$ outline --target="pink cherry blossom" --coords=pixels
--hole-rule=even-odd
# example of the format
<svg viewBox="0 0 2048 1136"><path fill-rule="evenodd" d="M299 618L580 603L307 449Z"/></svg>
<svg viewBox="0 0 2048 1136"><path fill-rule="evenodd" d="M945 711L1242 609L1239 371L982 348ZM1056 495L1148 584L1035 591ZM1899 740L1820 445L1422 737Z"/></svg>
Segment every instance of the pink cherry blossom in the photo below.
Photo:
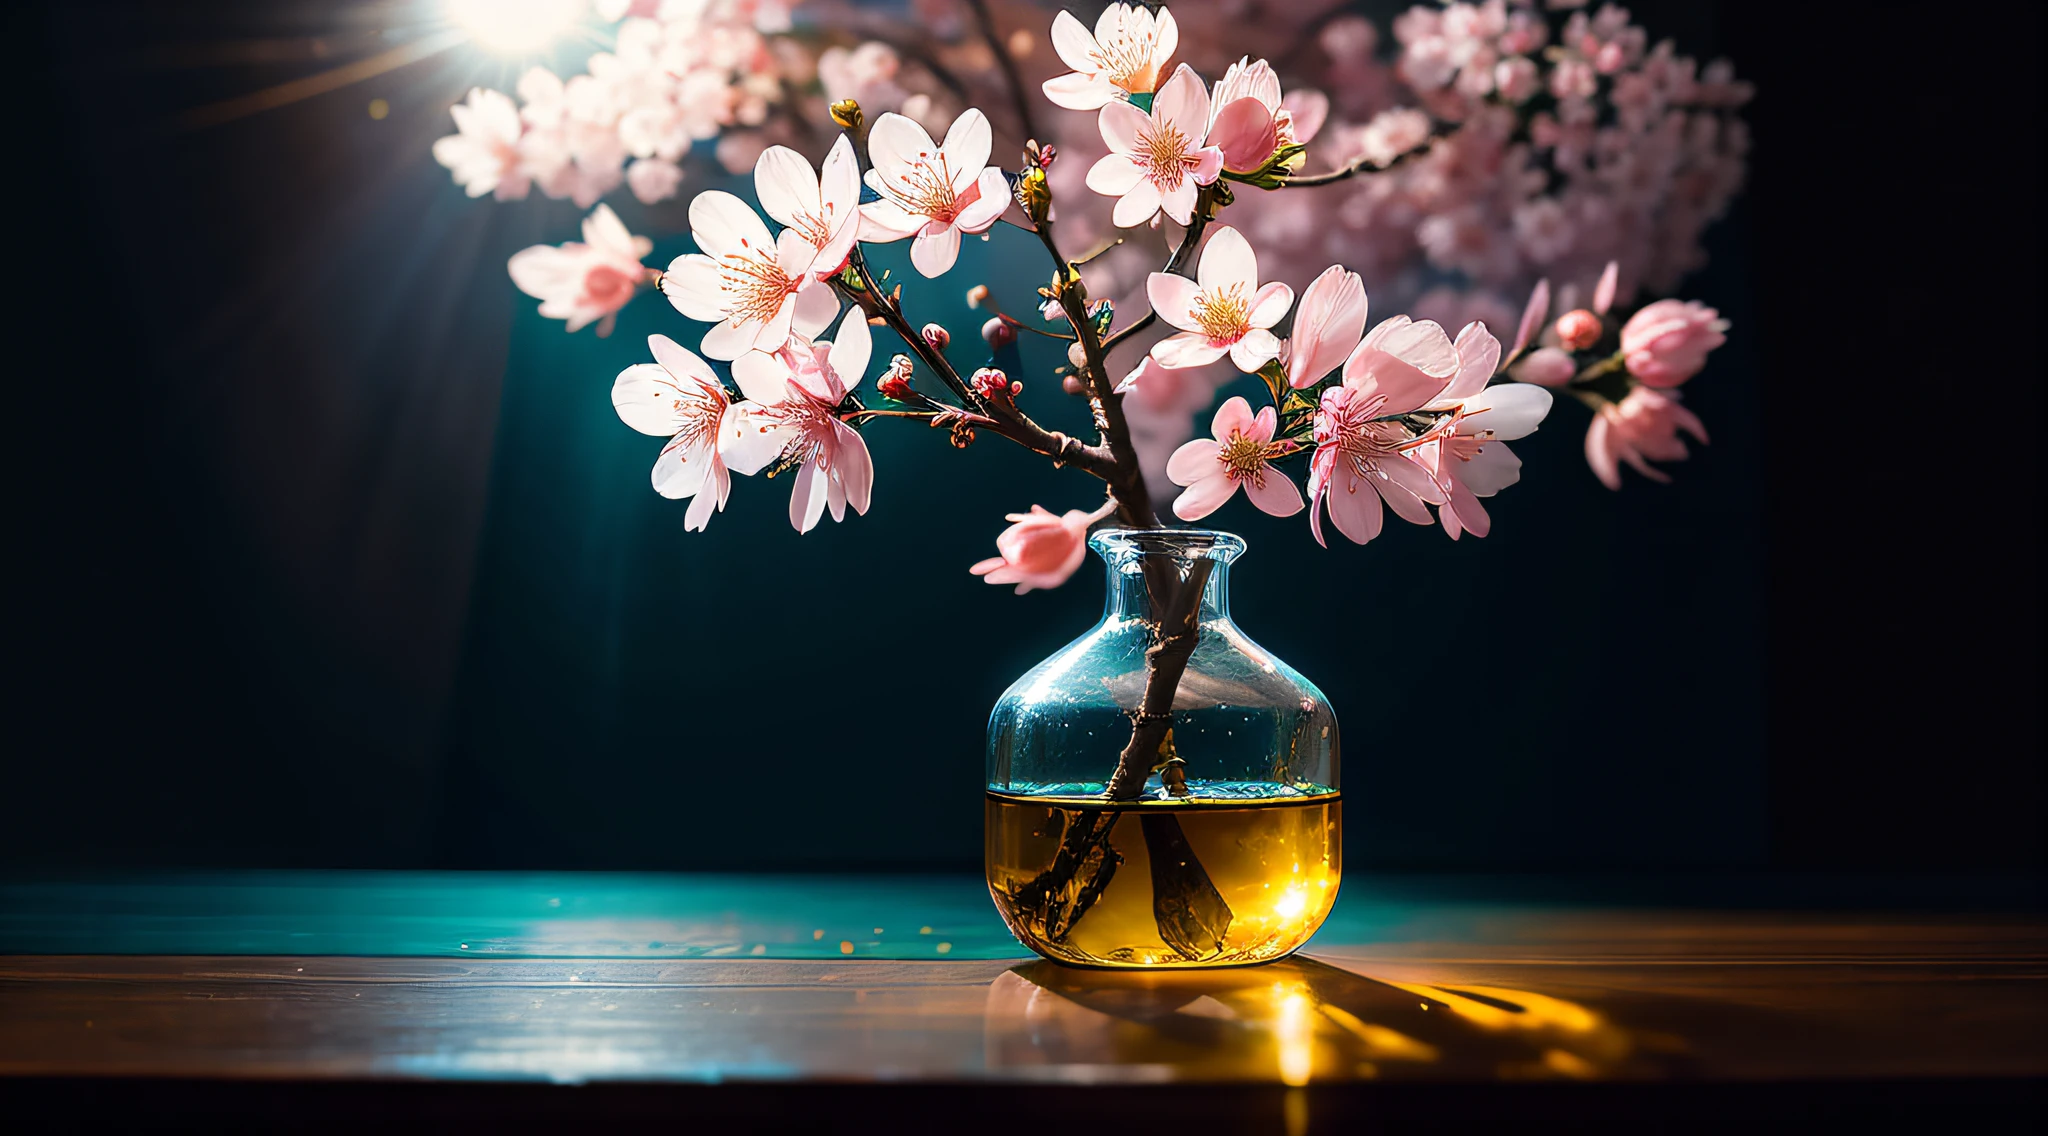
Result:
<svg viewBox="0 0 2048 1136"><path fill-rule="evenodd" d="M1301 295L1285 357L1289 384L1296 389L1309 388L1343 364L1364 336L1369 305L1361 276L1338 266L1331 266L1316 278Z"/></svg>
<svg viewBox="0 0 2048 1136"><path fill-rule="evenodd" d="M1278 418L1273 406L1264 407L1254 417L1245 398L1236 395L1222 403L1212 422L1212 439L1193 439L1177 449L1166 464L1170 481L1187 489L1173 503L1173 512L1183 520L1195 521L1218 509L1242 486L1254 506L1271 515L1285 517L1300 511L1304 504L1300 491L1287 476L1270 463L1295 451L1293 442L1273 440Z"/></svg>
<svg viewBox="0 0 2048 1136"><path fill-rule="evenodd" d="M1072 71L1044 82L1044 95L1057 106L1073 110L1094 110L1130 95L1153 93L1178 44L1178 29L1172 14L1163 8L1156 12L1136 4L1112 3L1103 10L1092 34L1070 13L1062 9L1055 17L1050 31L1054 51Z"/></svg>
<svg viewBox="0 0 2048 1136"><path fill-rule="evenodd" d="M648 275L640 260L652 250L651 239L631 234L608 206L600 204L582 224L584 241L555 246L535 245L511 256L507 269L517 288L542 301L539 310L544 317L567 320L566 330L572 333L597 320L597 336L609 336L619 310L630 301Z"/></svg>
<svg viewBox="0 0 2048 1136"><path fill-rule="evenodd" d="M979 109L969 109L952 122L943 144L934 143L924 127L899 114L882 114L870 129L869 148L872 165L865 181L880 197L862 207L861 241L892 241L914 236L910 253L912 263L925 277L937 277L950 269L957 258L962 233L983 233L1000 218L1012 199L1001 169L988 165L992 142L989 122Z"/></svg>
<svg viewBox="0 0 2048 1136"><path fill-rule="evenodd" d="M1122 229L1144 224L1161 210L1182 226L1191 223L1198 187L1215 181L1223 169L1223 151L1205 142L1212 104L1202 81L1183 63L1157 92L1149 112L1141 111L1127 102L1113 101L1102 107L1097 125L1110 151L1090 168L1085 182L1090 190L1119 199L1113 211L1112 222Z"/></svg>
<svg viewBox="0 0 2048 1136"><path fill-rule="evenodd" d="M1404 519L1417 524L1433 523L1427 505L1441 505L1447 498L1432 473L1415 459L1413 451L1425 443L1395 419L1426 406L1450 385L1462 367L1457 349L1438 324L1397 316L1376 326L1345 362L1343 383L1324 392L1313 426L1316 448L1310 463L1309 496L1312 533L1323 544L1320 520L1324 504L1341 534L1362 545L1380 534L1383 519L1382 502Z"/></svg>
<svg viewBox="0 0 2048 1136"><path fill-rule="evenodd" d="M1483 538L1490 530L1490 518L1478 498L1492 496L1519 479L1520 461L1504 443L1531 434L1546 416L1554 400L1547 390L1519 383L1488 385L1501 359L1500 343L1480 322L1466 325L1456 341L1460 367L1452 382L1426 409L1451 412L1451 417L1430 431L1430 440L1416 450L1416 460L1433 474L1445 497L1437 516L1453 540L1466 531Z"/></svg>
<svg viewBox="0 0 2048 1136"><path fill-rule="evenodd" d="M872 343L865 315L856 307L843 318L834 341L814 343L804 336L793 336L775 353L750 352L733 363L733 377L746 399L734 404L720 431L719 452L730 469L751 476L774 463L797 466L790 505L790 522L800 532L809 532L829 507L834 521L842 520L847 506L864 515L869 505L873 479L872 459L861 435L837 416L837 408L859 382L869 361Z"/></svg>
<svg viewBox="0 0 2048 1136"><path fill-rule="evenodd" d="M1074 509L1058 516L1034 504L1029 513L1005 515L1013 524L997 537L998 556L975 563L968 571L991 584L1016 584L1015 594L1061 586L1077 569L1085 556L1087 531L1090 525L1108 516L1116 508L1113 499L1092 514Z"/></svg>
<svg viewBox="0 0 2048 1136"><path fill-rule="evenodd" d="M1709 352L1725 343L1728 322L1720 318L1717 311L1698 302L1667 299L1651 303L1634 314L1621 330L1621 346L1628 371L1644 384L1659 388L1675 388L1690 379L1704 367Z"/></svg>
<svg viewBox="0 0 2048 1136"><path fill-rule="evenodd" d="M1279 79L1265 59L1253 61L1246 57L1233 64L1210 92L1212 111L1208 140L1222 151L1226 170L1242 173L1258 170L1279 147L1308 143L1320 128L1328 110L1328 100L1318 92L1296 92L1301 98L1283 99ZM1289 165L1297 169L1303 164L1299 155Z"/></svg>
<svg viewBox="0 0 2048 1136"><path fill-rule="evenodd" d="M518 109L508 96L491 89L471 88L466 104L458 104L450 109L459 133L435 140L431 150L436 161L450 169L456 182L473 198L492 193L499 200L525 198L529 187L529 177L524 171L519 145L523 127Z"/></svg>
<svg viewBox="0 0 2048 1136"><path fill-rule="evenodd" d="M639 158L626 167L625 180L635 197L644 204L652 204L675 196L684 178L684 171L675 162L657 158Z"/></svg>
<svg viewBox="0 0 2048 1136"><path fill-rule="evenodd" d="M1195 281L1170 273L1151 273L1147 281L1147 297L1161 320L1182 331L1153 345L1150 358L1171 369L1211 364L1228 353L1237 369L1251 374L1279 355L1279 340L1269 329L1283 317L1294 300L1291 288L1277 281L1260 287L1255 253L1236 228L1219 226L1202 250Z"/></svg>
<svg viewBox="0 0 2048 1136"><path fill-rule="evenodd" d="M1428 140L1431 132L1431 123L1428 114L1409 108L1398 108L1381 112L1366 124L1360 136L1360 155L1379 165L1385 165Z"/></svg>
<svg viewBox="0 0 2048 1136"><path fill-rule="evenodd" d="M814 171L806 158L788 147L772 146L763 151L755 166L755 182L762 209L779 223L799 233L817 252L809 271L822 281L845 266L859 229L861 183L858 165L850 139L842 133L831 148L820 170Z"/></svg>
<svg viewBox="0 0 2048 1136"><path fill-rule="evenodd" d="M737 196L713 189L699 194L690 203L691 234L702 252L676 257L662 277L661 290L685 317L715 324L702 341L703 354L715 359L734 360L751 351L774 351L794 333L806 336L818 334L837 313L837 299L812 271L820 250L803 231L793 227L774 238L760 217Z"/></svg>
<svg viewBox="0 0 2048 1136"><path fill-rule="evenodd" d="M642 433L669 437L652 470L652 485L663 498L678 499L695 497L685 516L685 531L703 531L713 510L723 511L731 489L730 473L719 453L718 443L731 412L725 387L707 363L666 336L656 334L648 338L656 363L631 365L618 375L611 393L614 407L625 424Z"/></svg>
<svg viewBox="0 0 2048 1136"><path fill-rule="evenodd" d="M1626 462L1647 478L1668 483L1669 475L1647 463L1651 460L1669 462L1689 458L1689 451L1679 434L1682 429L1704 445L1709 439L1699 418L1681 404L1679 391L1635 386L1619 404L1607 404L1594 417L1586 435L1585 450L1588 463L1604 486L1619 491L1621 484L1618 462Z"/></svg>

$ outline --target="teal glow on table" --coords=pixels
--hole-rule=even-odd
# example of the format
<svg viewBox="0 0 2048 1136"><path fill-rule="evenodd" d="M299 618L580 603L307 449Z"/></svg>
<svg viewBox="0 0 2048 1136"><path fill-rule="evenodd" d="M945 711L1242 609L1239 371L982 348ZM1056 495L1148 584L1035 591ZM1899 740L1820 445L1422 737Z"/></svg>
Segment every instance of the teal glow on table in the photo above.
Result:
<svg viewBox="0 0 2048 1136"><path fill-rule="evenodd" d="M1122 1106L1161 1116L1145 1092L1176 1085L1173 1105L1306 1131L1390 1086L1659 1085L1853 1085L1867 1105L1872 1085L1970 1086L1970 1093L2034 1093L2048 1070L2048 926L2027 912L1931 914L1610 901L1573 898L1590 890L1464 881L1348 879L1335 915L1299 957L1263 967L1164 974L1074 970L1033 960L1008 936L974 877L793 877L407 873L238 873L57 880L0 885L0 1082L92 1108L114 1099L186 1101L205 1114L241 1097L162 1098L169 1086L291 1085L297 1093L428 1085L515 1086L718 1087L683 1110L739 1124L833 1086L923 1086L918 1108L973 1087L1033 1086L1015 1122L1082 1091L1081 1108L1108 1108L1099 1090L1130 1090ZM464 1117L510 1098L463 1098ZM85 1091L91 1084L129 1085L129 1098ZM662 1096L646 1108L670 1116L683 1098Z"/></svg>

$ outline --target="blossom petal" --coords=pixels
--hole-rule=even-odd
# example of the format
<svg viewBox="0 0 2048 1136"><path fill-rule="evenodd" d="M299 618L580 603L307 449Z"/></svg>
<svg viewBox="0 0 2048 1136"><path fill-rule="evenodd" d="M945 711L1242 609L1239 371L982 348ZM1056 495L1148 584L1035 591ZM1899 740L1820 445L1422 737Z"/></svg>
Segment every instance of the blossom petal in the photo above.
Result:
<svg viewBox="0 0 2048 1136"><path fill-rule="evenodd" d="M693 497L691 504L686 511L684 527L685 532L705 530L712 512L722 508L724 487L729 481L729 475L721 467L713 471L713 480L719 489L715 493L701 488Z"/></svg>
<svg viewBox="0 0 2048 1136"><path fill-rule="evenodd" d="M827 502L828 492L827 477L816 460L804 462L794 476L788 518L799 533L808 533L821 519Z"/></svg>
<svg viewBox="0 0 2048 1136"><path fill-rule="evenodd" d="M1183 62L1155 94L1152 111L1153 120L1176 127L1184 137L1197 145L1205 137L1210 117L1210 100L1205 86L1192 68Z"/></svg>
<svg viewBox="0 0 2048 1136"><path fill-rule="evenodd" d="M830 347L827 359L832 370L843 385L841 397L859 384L869 364L872 350L872 336L864 313L858 306L850 308L841 322Z"/></svg>
<svg viewBox="0 0 2048 1136"><path fill-rule="evenodd" d="M1178 447L1168 459L1166 473L1169 480L1177 485L1188 486L1200 479L1216 472L1220 468L1217 458L1222 446L1215 439L1195 438Z"/></svg>
<svg viewBox="0 0 2048 1136"><path fill-rule="evenodd" d="M1521 461L1504 443L1490 442L1483 445L1455 469L1455 478L1477 496L1490 497L1520 480Z"/></svg>
<svg viewBox="0 0 2048 1136"><path fill-rule="evenodd" d="M1197 332L1181 332L1158 342L1151 348L1150 357L1161 366L1170 369L1178 369L1202 366L1216 362L1228 353L1229 347L1214 344L1204 335Z"/></svg>
<svg viewBox="0 0 2048 1136"><path fill-rule="evenodd" d="M1196 283L1205 291L1221 290L1233 284L1242 285L1248 292L1257 286L1258 267L1256 255L1247 241L1236 228L1226 225L1217 227L1203 248L1198 264Z"/></svg>
<svg viewBox="0 0 2048 1136"><path fill-rule="evenodd" d="M1209 133L1209 140L1222 152L1224 169L1247 174L1257 169L1274 153L1278 145L1274 116L1266 106L1255 98L1236 98L1220 109Z"/></svg>
<svg viewBox="0 0 2048 1136"><path fill-rule="evenodd" d="M1086 175L1086 188L1106 196L1119 197L1129 192L1143 178L1143 171L1134 160L1122 153L1113 152L1097 160Z"/></svg>
<svg viewBox="0 0 2048 1136"><path fill-rule="evenodd" d="M1329 515L1339 532L1356 544L1366 544L1379 535L1383 525L1383 509L1379 493L1352 469L1339 468L1327 495Z"/></svg>
<svg viewBox="0 0 2048 1136"><path fill-rule="evenodd" d="M986 117L979 109L969 108L953 121L942 144L947 164L951 172L952 188L956 195L962 193L976 181L987 166L992 147L992 130Z"/></svg>
<svg viewBox="0 0 2048 1136"><path fill-rule="evenodd" d="M828 284L815 283L797 291L792 312L791 331L811 339L822 333L839 315L839 299Z"/></svg>
<svg viewBox="0 0 2048 1136"><path fill-rule="evenodd" d="M798 225L803 218L821 216L823 211L818 175L807 159L789 147L777 145L763 149L755 167L754 176L757 196L763 211L783 225Z"/></svg>
<svg viewBox="0 0 2048 1136"><path fill-rule="evenodd" d="M741 355L731 362L731 370L735 383L747 401L763 406L779 403L784 396L785 386L791 376L790 368L783 358L773 353L753 351Z"/></svg>
<svg viewBox="0 0 2048 1136"><path fill-rule="evenodd" d="M1000 168L990 166L983 169L979 178L974 184L976 196L962 208L953 222L963 233L978 233L984 231L994 224L1006 211L1012 200L1008 182Z"/></svg>
<svg viewBox="0 0 2048 1136"><path fill-rule="evenodd" d="M678 380L694 380L699 386L715 391L723 391L723 385L712 368L702 359L665 335L655 334L648 337L649 348L656 362Z"/></svg>
<svg viewBox="0 0 2048 1136"><path fill-rule="evenodd" d="M795 432L795 428L782 422L778 416L767 413L767 408L751 402L735 403L721 423L718 450L725 464L735 472L751 476L775 461L784 451Z"/></svg>
<svg viewBox="0 0 2048 1136"><path fill-rule="evenodd" d="M1455 343L1459 361L1459 368L1452 382L1439 396L1438 401L1449 403L1470 398L1482 391L1497 369L1501 354L1499 341L1477 320L1462 329Z"/></svg>
<svg viewBox="0 0 2048 1136"><path fill-rule="evenodd" d="M1069 110L1084 111L1094 110L1117 102L1118 90L1105 75L1075 72L1061 75L1045 81L1041 87L1046 98L1055 105Z"/></svg>
<svg viewBox="0 0 2048 1136"><path fill-rule="evenodd" d="M1472 433L1480 430L1491 431L1495 437L1504 441L1517 439L1532 433L1551 409L1553 398L1549 390L1539 386L1521 383L1507 383L1486 388L1465 402L1465 413L1459 423L1459 433Z"/></svg>
<svg viewBox="0 0 2048 1136"><path fill-rule="evenodd" d="M1162 194L1154 183L1146 179L1138 182L1132 189L1119 199L1113 210L1112 221L1117 228L1130 228L1145 224L1161 209Z"/></svg>
<svg viewBox="0 0 2048 1136"><path fill-rule="evenodd" d="M1255 507L1272 516L1287 517L1301 511L1304 506L1304 500L1299 489L1291 479L1279 470L1269 467L1264 470L1262 477L1243 482L1247 497Z"/></svg>
<svg viewBox="0 0 2048 1136"><path fill-rule="evenodd" d="M1304 292L1297 310L1289 351L1287 368L1291 386L1298 389L1310 386L1341 365L1362 337L1369 305L1361 276L1334 265L1318 276Z"/></svg>
<svg viewBox="0 0 2048 1136"><path fill-rule="evenodd" d="M721 274L716 260L703 254L686 254L673 260L663 274L660 286L663 293L680 313L688 318L704 322L716 322L725 319L728 303Z"/></svg>
<svg viewBox="0 0 2048 1136"><path fill-rule="evenodd" d="M1096 39L1070 11L1062 9L1055 16L1050 32L1051 45L1063 63L1073 71L1087 73L1093 71L1099 66L1093 57L1098 47Z"/></svg>
<svg viewBox="0 0 2048 1136"><path fill-rule="evenodd" d="M739 197L721 190L708 190L699 193L690 201L689 218L693 238L701 251L715 258L750 250L764 251L775 248L775 241L758 214Z"/></svg>
<svg viewBox="0 0 2048 1136"><path fill-rule="evenodd" d="M1226 442L1234 434L1251 435L1255 419L1247 400L1241 396L1233 396L1221 404L1212 419L1212 436L1219 442Z"/></svg>
<svg viewBox="0 0 2048 1136"><path fill-rule="evenodd" d="M1196 183L1184 177L1179 183L1161 193L1161 210L1178 224L1184 226L1191 223L1194 209L1198 196Z"/></svg>
<svg viewBox="0 0 2048 1136"><path fill-rule="evenodd" d="M928 278L935 278L950 270L957 258L961 241L960 228L949 223L942 225L929 225L913 239L909 257L919 272Z"/></svg>
<svg viewBox="0 0 2048 1136"><path fill-rule="evenodd" d="M660 496L670 499L684 499L698 494L710 476L712 464L716 459L715 440L701 438L692 444L684 444L681 439L672 440L663 448L651 471L652 486Z"/></svg>
<svg viewBox="0 0 2048 1136"><path fill-rule="evenodd" d="M1294 296L1292 289L1284 283L1275 281L1260 287L1253 297L1247 319L1249 326L1262 329L1271 327L1286 315L1293 302Z"/></svg>
<svg viewBox="0 0 2048 1136"><path fill-rule="evenodd" d="M612 403L621 420L639 433L665 437L675 434L686 421L680 404L688 399L667 370L656 364L641 363L627 367L616 377L612 392Z"/></svg>
<svg viewBox="0 0 2048 1136"><path fill-rule="evenodd" d="M1199 479L1173 501L1173 513L1182 520L1193 521L1208 515L1228 501L1240 483L1220 470L1214 473Z"/></svg>
<svg viewBox="0 0 2048 1136"><path fill-rule="evenodd" d="M1098 126L1104 141L1112 153L1131 154L1142 149L1140 140L1150 134L1153 129L1152 119L1126 101L1116 99L1102 106L1098 119Z"/></svg>
<svg viewBox="0 0 2048 1136"><path fill-rule="evenodd" d="M1280 348L1280 341L1270 330L1255 327L1244 333L1229 349L1233 364L1239 370L1247 374L1255 374L1269 362L1277 358Z"/></svg>
<svg viewBox="0 0 2048 1136"><path fill-rule="evenodd" d="M938 149L927 131L913 120L893 112L885 112L877 118L870 128L868 141L870 160L876 174L883 180L896 180L909 171L918 160L932 156Z"/></svg>
<svg viewBox="0 0 2048 1136"><path fill-rule="evenodd" d="M834 460L838 477L844 488L846 499L857 514L864 515L870 506L873 481L873 468L871 455L860 433L842 422L834 422L834 429L836 438Z"/></svg>
<svg viewBox="0 0 2048 1136"><path fill-rule="evenodd" d="M1548 279L1541 279L1532 291L1521 318L1515 339L1507 354L1518 355L1531 341L1533 336L1548 314L1550 295Z"/></svg>
<svg viewBox="0 0 2048 1136"><path fill-rule="evenodd" d="M1606 315L1614 302L1618 281L1618 261L1610 260L1605 267L1595 286L1592 301L1592 308L1595 314Z"/></svg>
<svg viewBox="0 0 2048 1136"><path fill-rule="evenodd" d="M1154 272L1147 277L1146 290L1148 302L1160 319L1171 326L1186 331L1195 331L1200 329L1193 316L1193 307L1200 288L1195 282L1177 274Z"/></svg>

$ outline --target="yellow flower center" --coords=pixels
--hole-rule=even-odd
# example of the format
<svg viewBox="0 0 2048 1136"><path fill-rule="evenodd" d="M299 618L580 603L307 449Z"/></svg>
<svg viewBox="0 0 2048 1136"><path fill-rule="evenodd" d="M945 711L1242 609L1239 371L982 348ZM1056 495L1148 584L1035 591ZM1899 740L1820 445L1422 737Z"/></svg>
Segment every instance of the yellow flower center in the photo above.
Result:
<svg viewBox="0 0 2048 1136"><path fill-rule="evenodd" d="M1222 443L1218 455L1218 461L1225 466L1228 476L1235 481L1251 483L1255 487L1262 488L1268 461L1268 445L1233 429L1229 439Z"/></svg>
<svg viewBox="0 0 2048 1136"><path fill-rule="evenodd" d="M907 172L892 180L885 180L883 184L889 195L908 212L929 217L938 222L951 221L958 211L957 200L951 185L951 174L944 151L934 155L922 152Z"/></svg>
<svg viewBox="0 0 2048 1136"><path fill-rule="evenodd" d="M787 296L796 289L796 283L781 270L771 250L758 249L744 243L741 251L725 255L719 263L723 287L731 303L729 318L736 324L766 321L774 317Z"/></svg>
<svg viewBox="0 0 2048 1136"><path fill-rule="evenodd" d="M1156 31L1127 36L1106 44L1100 44L1091 55L1102 73L1116 86L1131 93L1151 92L1157 83L1157 68L1154 62L1157 36Z"/></svg>
<svg viewBox="0 0 2048 1136"><path fill-rule="evenodd" d="M1143 169L1146 177L1162 190L1177 187L1186 176L1190 147L1188 138L1170 123L1161 123L1144 133L1139 142L1141 149L1134 157Z"/></svg>
<svg viewBox="0 0 2048 1136"><path fill-rule="evenodd" d="M1224 288L1199 290L1193 301L1191 314L1201 331L1213 341L1233 344L1249 330L1248 316L1250 303L1242 283L1234 283Z"/></svg>

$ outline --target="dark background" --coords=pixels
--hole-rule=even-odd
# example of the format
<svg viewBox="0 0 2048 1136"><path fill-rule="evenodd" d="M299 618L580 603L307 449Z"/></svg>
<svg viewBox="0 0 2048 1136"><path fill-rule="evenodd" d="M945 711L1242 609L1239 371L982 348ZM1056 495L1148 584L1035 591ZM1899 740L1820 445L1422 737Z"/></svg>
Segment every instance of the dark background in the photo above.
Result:
<svg viewBox="0 0 2048 1136"><path fill-rule="evenodd" d="M468 84L511 80L453 56L215 126L181 128L179 114L378 51L361 5L51 3L10 8L10 42L33 64L18 100L10 441L15 516L2 857L8 869L196 865L638 868L970 867L979 859L981 721L1006 682L1087 625L1101 600L1093 567L1062 590L1017 598L968 577L1010 509L1091 505L1093 489L991 439L962 456L923 432L878 430L875 509L800 538L786 526L784 484L743 481L708 533L683 534L681 508L645 488L656 443L621 426L605 392L653 330L695 341L667 305L643 295L607 341L540 319L504 276L512 250L574 234L573 204L468 202L425 149ZM1726 53L1758 88L1749 189L1708 241L1714 262L1685 288L1734 320L1731 341L1686 393L1715 438L1665 486L1600 489L1579 458L1585 415L1567 405L1524 447L1528 476L1495 505L1496 534L1480 542L1398 525L1372 547L1317 550L1301 526L1236 507L1219 518L1253 543L1235 579L1239 623L1329 692L1346 724L1347 846L1354 865L1399 869L1722 869L2034 872L2043 846L2038 696L2039 7L1906 4L1631 4L1643 24L1702 59ZM684 250L682 210L624 203L627 224L659 238L654 264ZM977 248L929 302L964 333L960 289L990 253L1032 253L1021 242Z"/></svg>

